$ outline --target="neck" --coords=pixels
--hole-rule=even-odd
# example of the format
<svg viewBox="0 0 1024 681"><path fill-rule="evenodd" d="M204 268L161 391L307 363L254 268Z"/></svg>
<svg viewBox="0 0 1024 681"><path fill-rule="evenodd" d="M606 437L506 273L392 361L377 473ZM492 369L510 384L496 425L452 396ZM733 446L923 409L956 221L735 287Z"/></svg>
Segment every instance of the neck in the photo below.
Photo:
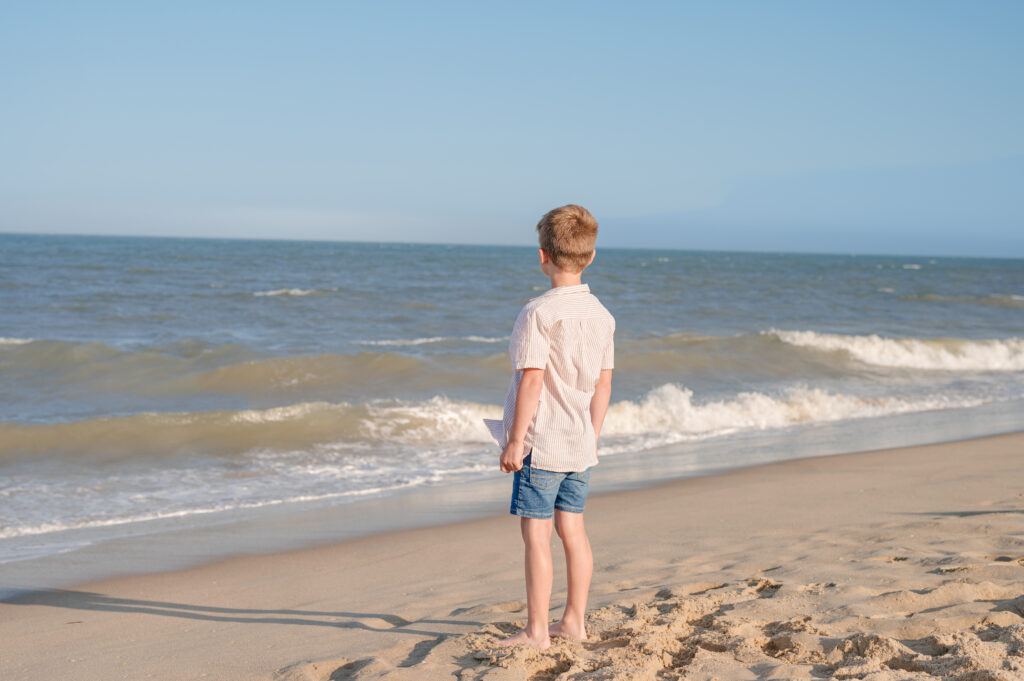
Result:
<svg viewBox="0 0 1024 681"><path fill-rule="evenodd" d="M571 286L580 285L582 272L578 273L569 273L559 270L557 270L548 274L552 287Z"/></svg>

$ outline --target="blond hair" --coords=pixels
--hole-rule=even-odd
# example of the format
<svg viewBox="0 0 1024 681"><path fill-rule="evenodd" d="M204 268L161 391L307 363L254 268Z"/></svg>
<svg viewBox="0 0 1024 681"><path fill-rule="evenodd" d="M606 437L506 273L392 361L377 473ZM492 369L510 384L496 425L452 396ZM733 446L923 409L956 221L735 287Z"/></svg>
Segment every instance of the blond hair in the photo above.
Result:
<svg viewBox="0 0 1024 681"><path fill-rule="evenodd" d="M594 252L598 227L597 221L587 209L578 205L570 204L552 210L545 214L537 224L540 247L547 253L556 267L567 272L581 272L589 263Z"/></svg>

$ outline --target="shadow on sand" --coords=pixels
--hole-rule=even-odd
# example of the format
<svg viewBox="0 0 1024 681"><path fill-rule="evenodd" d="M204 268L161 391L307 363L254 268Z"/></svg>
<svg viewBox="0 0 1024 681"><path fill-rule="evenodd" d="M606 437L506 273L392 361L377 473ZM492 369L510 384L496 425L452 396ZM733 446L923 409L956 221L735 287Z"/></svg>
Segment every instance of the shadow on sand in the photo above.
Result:
<svg viewBox="0 0 1024 681"><path fill-rule="evenodd" d="M77 610L145 614L195 620L259 624L300 625L361 629L366 631L403 633L421 636L443 636L450 632L428 629L408 628L412 625L432 624L478 627L483 625L478 621L426 619L413 622L393 614L338 611L319 611L311 610L232 608L114 597L92 592L61 589L23 590L0 601L0 608L22 605L37 605ZM374 626L361 620L380 620L388 626Z"/></svg>

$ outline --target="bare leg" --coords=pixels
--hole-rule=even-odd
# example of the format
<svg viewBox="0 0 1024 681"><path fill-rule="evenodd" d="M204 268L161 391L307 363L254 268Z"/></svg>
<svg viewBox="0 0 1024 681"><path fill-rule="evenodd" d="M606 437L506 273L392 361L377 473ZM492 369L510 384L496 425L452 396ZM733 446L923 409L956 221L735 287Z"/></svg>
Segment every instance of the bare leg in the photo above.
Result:
<svg viewBox="0 0 1024 681"><path fill-rule="evenodd" d="M563 543L567 567L568 595L565 610L561 620L549 628L550 635L583 639L587 638L584 620L593 569L593 557L583 520L583 514L567 512L555 509L555 527Z"/></svg>
<svg viewBox="0 0 1024 681"><path fill-rule="evenodd" d="M552 519L543 519L521 518L521 530L525 546L525 567L527 598L528 622L525 629L513 636L498 642L497 646L506 646L524 644L546 649L550 646L548 627L549 612L553 575L551 545Z"/></svg>

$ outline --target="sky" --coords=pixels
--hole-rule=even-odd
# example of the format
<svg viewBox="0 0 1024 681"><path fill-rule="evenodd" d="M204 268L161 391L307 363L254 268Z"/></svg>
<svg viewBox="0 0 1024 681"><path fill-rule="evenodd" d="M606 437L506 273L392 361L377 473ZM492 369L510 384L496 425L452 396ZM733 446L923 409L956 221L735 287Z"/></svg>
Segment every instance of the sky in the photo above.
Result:
<svg viewBox="0 0 1024 681"><path fill-rule="evenodd" d="M1024 256L1024 40L1024 3L1009 1L724 2L344 2L2 3L0 22L0 232L122 234L532 245L539 216L554 206L577 202L589 208L601 223L599 246L817 252Z"/></svg>

